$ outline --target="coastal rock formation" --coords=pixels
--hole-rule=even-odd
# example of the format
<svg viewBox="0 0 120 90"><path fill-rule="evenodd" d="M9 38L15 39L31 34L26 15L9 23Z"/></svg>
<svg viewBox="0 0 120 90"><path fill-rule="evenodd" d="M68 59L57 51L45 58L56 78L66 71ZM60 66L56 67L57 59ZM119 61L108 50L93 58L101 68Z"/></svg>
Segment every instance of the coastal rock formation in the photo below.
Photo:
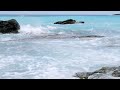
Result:
<svg viewBox="0 0 120 90"><path fill-rule="evenodd" d="M93 35L89 35L87 36L81 36L81 38L100 38L105 36Z"/></svg>
<svg viewBox="0 0 120 90"><path fill-rule="evenodd" d="M82 79L118 79L119 78L120 80L120 66L118 67L103 67L100 69L93 72L82 72L76 73L74 77L76 77Z"/></svg>
<svg viewBox="0 0 120 90"><path fill-rule="evenodd" d="M79 22L76 22L78 21L71 19L67 19L69 20L55 22L54 24L70 24L81 23L85 23L83 21Z"/></svg>
<svg viewBox="0 0 120 90"><path fill-rule="evenodd" d="M4 33L2 34L9 33L18 33L19 28L20 30L20 26L19 23L14 19L10 19L12 20L4 21L0 21L0 33Z"/></svg>
<svg viewBox="0 0 120 90"><path fill-rule="evenodd" d="M120 15L120 14L112 14L115 15Z"/></svg>

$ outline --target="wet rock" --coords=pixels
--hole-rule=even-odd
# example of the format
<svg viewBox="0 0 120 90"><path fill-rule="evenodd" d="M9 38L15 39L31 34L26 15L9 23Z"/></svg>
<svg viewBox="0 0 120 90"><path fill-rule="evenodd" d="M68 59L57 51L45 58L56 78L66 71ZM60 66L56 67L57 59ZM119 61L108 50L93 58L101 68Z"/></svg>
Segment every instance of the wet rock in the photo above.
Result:
<svg viewBox="0 0 120 90"><path fill-rule="evenodd" d="M19 28L20 30L20 26L19 23L14 19L10 19L12 20L4 21L0 21L0 33L4 33L2 34L9 33L18 33Z"/></svg>
<svg viewBox="0 0 120 90"><path fill-rule="evenodd" d="M70 24L81 23L85 23L83 21L77 22L78 21L71 19L67 19L69 20L55 22L54 24Z"/></svg>
<svg viewBox="0 0 120 90"><path fill-rule="evenodd" d="M120 15L120 14L112 14L115 15Z"/></svg>
<svg viewBox="0 0 120 90"><path fill-rule="evenodd" d="M118 68L116 67L102 67L102 68L93 72L94 73L104 73L104 74L108 72L113 71Z"/></svg>
<svg viewBox="0 0 120 90"><path fill-rule="evenodd" d="M81 72L75 74L75 77L82 79L113 79L117 77L118 78L120 78L120 67L102 67L102 68L93 72L83 72L79 73Z"/></svg>
<svg viewBox="0 0 120 90"><path fill-rule="evenodd" d="M88 38L100 38L105 36L93 35L89 35L87 36L81 36L81 38L85 38L83 37Z"/></svg>
<svg viewBox="0 0 120 90"><path fill-rule="evenodd" d="M86 23L82 21L80 22L77 23Z"/></svg>
<svg viewBox="0 0 120 90"><path fill-rule="evenodd" d="M116 77L120 77L120 70L115 70L112 74L112 76Z"/></svg>
<svg viewBox="0 0 120 90"><path fill-rule="evenodd" d="M111 77L105 74L101 73L96 73L92 75L90 75L88 79L111 79Z"/></svg>
<svg viewBox="0 0 120 90"><path fill-rule="evenodd" d="M88 77L94 73L90 72L82 72L80 73L76 73L74 77L77 77L81 79L88 79Z"/></svg>

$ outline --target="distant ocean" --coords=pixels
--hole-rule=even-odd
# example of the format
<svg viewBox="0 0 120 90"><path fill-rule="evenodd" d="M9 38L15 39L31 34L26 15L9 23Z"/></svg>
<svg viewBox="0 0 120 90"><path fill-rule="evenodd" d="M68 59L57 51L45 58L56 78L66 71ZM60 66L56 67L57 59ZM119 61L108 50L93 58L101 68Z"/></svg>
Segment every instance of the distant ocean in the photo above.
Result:
<svg viewBox="0 0 120 90"><path fill-rule="evenodd" d="M20 79L46 79L51 78L55 79L56 78L61 79L61 78L65 79L70 78L76 78L72 76L77 72L93 71L100 68L104 66L119 66L120 64L120 16L114 15L101 15L103 16L97 15L89 15L78 15L74 16L66 15L59 16L61 15L50 15L46 16L42 15L43 16L37 15L0 15L0 20L4 20L15 19L18 21L21 27L18 34L0 34L0 78L2 79L6 78L13 79L19 78ZM58 25L53 23L55 22L64 20L68 20L66 19L73 19L77 21L82 21L86 22L84 24L78 23L79 24L63 25ZM82 36L93 36L91 35L103 36L105 36L101 38L93 37L89 37L79 38Z"/></svg>

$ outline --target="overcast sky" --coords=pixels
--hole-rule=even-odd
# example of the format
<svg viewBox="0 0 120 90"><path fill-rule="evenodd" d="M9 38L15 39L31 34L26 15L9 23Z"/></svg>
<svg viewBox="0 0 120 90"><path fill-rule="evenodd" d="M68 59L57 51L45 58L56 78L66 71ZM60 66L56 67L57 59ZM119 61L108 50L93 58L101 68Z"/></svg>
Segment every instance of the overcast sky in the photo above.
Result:
<svg viewBox="0 0 120 90"><path fill-rule="evenodd" d="M118 13L120 14L120 11L0 11L0 14L13 14L22 15L20 14L25 15L30 15L28 14L35 15L109 15L113 14Z"/></svg>

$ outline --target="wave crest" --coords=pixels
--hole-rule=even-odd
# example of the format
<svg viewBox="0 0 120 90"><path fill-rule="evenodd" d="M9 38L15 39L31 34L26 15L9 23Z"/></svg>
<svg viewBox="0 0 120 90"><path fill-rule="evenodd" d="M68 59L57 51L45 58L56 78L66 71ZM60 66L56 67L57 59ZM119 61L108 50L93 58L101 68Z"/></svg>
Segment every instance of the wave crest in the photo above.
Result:
<svg viewBox="0 0 120 90"><path fill-rule="evenodd" d="M19 32L23 34L27 34L32 35L30 34L34 35L38 35L42 34L53 33L50 31L57 29L57 27L46 25L48 26L33 26L29 24L27 25L23 25L21 26L21 30Z"/></svg>

